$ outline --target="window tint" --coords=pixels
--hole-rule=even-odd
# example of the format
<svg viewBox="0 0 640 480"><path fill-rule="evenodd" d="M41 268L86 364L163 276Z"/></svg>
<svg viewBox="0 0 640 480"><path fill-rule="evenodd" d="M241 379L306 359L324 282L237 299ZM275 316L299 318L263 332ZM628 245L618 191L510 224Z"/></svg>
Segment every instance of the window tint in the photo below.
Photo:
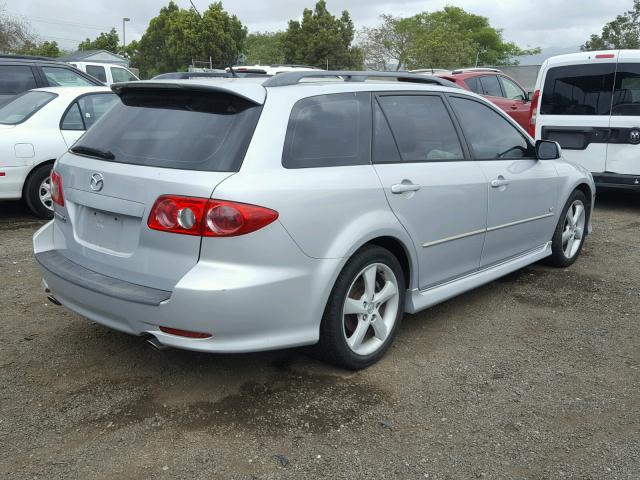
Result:
<svg viewBox="0 0 640 480"><path fill-rule="evenodd" d="M301 168L358 165L370 163L370 93L346 93L342 94L322 95L299 100L293 107L287 130L282 163L285 168Z"/></svg>
<svg viewBox="0 0 640 480"><path fill-rule="evenodd" d="M138 79L125 69L116 67L111 67L111 71L112 77L114 82L118 82L137 81Z"/></svg>
<svg viewBox="0 0 640 480"><path fill-rule="evenodd" d="M611 114L618 116L640 116L640 64L628 64L620 63L617 68Z"/></svg>
<svg viewBox="0 0 640 480"><path fill-rule="evenodd" d="M62 120L61 125L61 130L85 130L85 127L80 110L77 102L74 102L66 113Z"/></svg>
<svg viewBox="0 0 640 480"><path fill-rule="evenodd" d="M389 123L400 152L401 157L404 162L453 160L459 160L464 158L461 145L451 118L440 96L414 95L404 96L383 96L378 99Z"/></svg>
<svg viewBox="0 0 640 480"><path fill-rule="evenodd" d="M20 66L4 65L0 67L0 94L5 95L14 95L37 87L33 72L29 66Z"/></svg>
<svg viewBox="0 0 640 480"><path fill-rule="evenodd" d="M609 115L611 105L615 63L605 64L575 65L551 68L547 73L542 95L540 113L552 115Z"/></svg>
<svg viewBox="0 0 640 480"><path fill-rule="evenodd" d="M374 116L373 121L374 125L372 158L375 163L390 163L401 162L401 158L394 138L388 123L377 101L373 105L374 111Z"/></svg>
<svg viewBox="0 0 640 480"><path fill-rule="evenodd" d="M498 97L503 97L503 93L501 89L499 81L497 76L493 75L489 76L480 77L480 81L482 85L484 95Z"/></svg>
<svg viewBox="0 0 640 480"><path fill-rule="evenodd" d="M468 85L469 89L475 93L479 94L483 94L482 85L480 84L479 77L472 77L465 80L465 83Z"/></svg>
<svg viewBox="0 0 640 480"><path fill-rule="evenodd" d="M14 125L25 121L57 96L53 93L38 91L30 91L16 97L0 108L0 124Z"/></svg>
<svg viewBox="0 0 640 480"><path fill-rule="evenodd" d="M96 94L86 95L77 100L84 120L86 130L90 128L112 105L117 99L116 94L106 93L104 94Z"/></svg>
<svg viewBox="0 0 640 480"><path fill-rule="evenodd" d="M86 67L86 72L99 80L103 82L107 82L106 73L105 68L102 66L88 65Z"/></svg>
<svg viewBox="0 0 640 480"><path fill-rule="evenodd" d="M500 77L505 94L505 97L512 100L524 100L525 96L523 90L519 86L509 79L505 77Z"/></svg>
<svg viewBox="0 0 640 480"><path fill-rule="evenodd" d="M74 71L68 68L43 66L42 70L48 81L50 86L93 86L94 84Z"/></svg>
<svg viewBox="0 0 640 480"><path fill-rule="evenodd" d="M466 139L470 146L476 159L504 159L535 158L535 149L515 127L501 115L489 107L477 101L458 97L450 97L452 103L463 128Z"/></svg>
<svg viewBox="0 0 640 480"><path fill-rule="evenodd" d="M88 130L75 146L82 146L111 152L115 157L114 162L168 168L204 171L237 171L240 167L261 112L261 106L233 95L218 93L187 91L177 91L172 89L132 90L121 93L121 101L116 101L104 114L96 126Z"/></svg>

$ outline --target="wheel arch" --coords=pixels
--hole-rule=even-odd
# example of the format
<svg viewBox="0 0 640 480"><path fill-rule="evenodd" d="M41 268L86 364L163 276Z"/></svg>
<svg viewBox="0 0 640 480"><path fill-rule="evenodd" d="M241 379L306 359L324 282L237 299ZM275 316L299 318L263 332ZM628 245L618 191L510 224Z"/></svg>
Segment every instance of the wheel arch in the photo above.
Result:
<svg viewBox="0 0 640 480"><path fill-rule="evenodd" d="M22 188L22 198L25 198L25 190L28 184L30 178L32 177L36 170L45 165L50 164L52 167L55 162L55 159L49 159L34 164L25 178Z"/></svg>

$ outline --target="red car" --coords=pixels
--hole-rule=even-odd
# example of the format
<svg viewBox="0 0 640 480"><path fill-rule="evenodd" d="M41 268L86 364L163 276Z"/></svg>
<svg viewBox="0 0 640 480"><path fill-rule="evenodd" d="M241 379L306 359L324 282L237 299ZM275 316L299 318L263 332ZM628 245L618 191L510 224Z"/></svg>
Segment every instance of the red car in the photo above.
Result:
<svg viewBox="0 0 640 480"><path fill-rule="evenodd" d="M472 91L485 97L508 114L526 130L529 122L530 104L527 92L514 80L497 69L485 68L471 68L455 70L450 72L435 72L435 75L451 81L463 88Z"/></svg>

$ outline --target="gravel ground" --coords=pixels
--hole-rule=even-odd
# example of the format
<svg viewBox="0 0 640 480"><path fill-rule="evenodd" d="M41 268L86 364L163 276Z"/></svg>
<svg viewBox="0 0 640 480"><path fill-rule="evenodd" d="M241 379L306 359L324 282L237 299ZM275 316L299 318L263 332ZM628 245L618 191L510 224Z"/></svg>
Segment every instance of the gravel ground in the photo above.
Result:
<svg viewBox="0 0 640 480"><path fill-rule="evenodd" d="M640 479L640 195L602 194L594 216L595 230L577 263L566 271L535 265L414 316L407 316L392 349L378 365L358 373L336 370L293 350L250 355L207 355L175 350L155 352L137 338L111 331L48 303L40 288L40 274L31 253L31 235L39 223L19 203L0 203L0 318L0 479L110 479L177 478L212 479L365 478L454 479L461 478Z"/></svg>

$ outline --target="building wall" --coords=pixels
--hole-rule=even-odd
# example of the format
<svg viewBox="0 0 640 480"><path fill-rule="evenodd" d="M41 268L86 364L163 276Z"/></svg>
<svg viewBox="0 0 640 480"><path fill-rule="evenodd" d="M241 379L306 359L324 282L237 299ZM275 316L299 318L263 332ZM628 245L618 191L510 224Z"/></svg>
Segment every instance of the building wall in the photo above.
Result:
<svg viewBox="0 0 640 480"><path fill-rule="evenodd" d="M499 69L509 76L513 78L524 87L526 91L530 92L534 90L538 73L541 66L539 65L518 65L516 66L506 66L494 67Z"/></svg>

